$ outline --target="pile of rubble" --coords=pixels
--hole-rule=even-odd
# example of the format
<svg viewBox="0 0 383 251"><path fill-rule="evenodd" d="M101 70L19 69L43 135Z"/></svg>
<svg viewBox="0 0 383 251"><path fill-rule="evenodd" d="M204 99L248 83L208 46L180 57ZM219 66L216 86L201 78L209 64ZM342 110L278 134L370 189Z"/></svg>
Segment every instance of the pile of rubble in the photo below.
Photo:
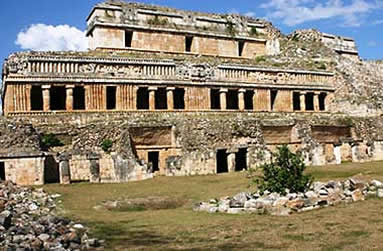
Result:
<svg viewBox="0 0 383 251"><path fill-rule="evenodd" d="M53 212L56 206L55 201L60 195L48 195L41 189L35 189L20 187L10 182L0 182L0 246L6 250L72 250L95 249L101 246L102 241L88 238L87 229L82 225L63 218L56 217Z"/></svg>
<svg viewBox="0 0 383 251"><path fill-rule="evenodd" d="M352 202L364 200L369 195L383 198L383 183L377 180L366 182L355 178L351 178L345 181L330 181L326 183L318 182L314 182L309 191L305 193L289 193L287 190L287 195L283 196L276 193L265 192L264 194L243 192L238 194L233 197L226 197L219 200L213 199L208 202L202 202L195 206L194 211L203 211L211 213L226 213L230 214L251 213L263 214L267 213L280 216L286 216L294 212L303 212L330 206L345 202Z"/></svg>

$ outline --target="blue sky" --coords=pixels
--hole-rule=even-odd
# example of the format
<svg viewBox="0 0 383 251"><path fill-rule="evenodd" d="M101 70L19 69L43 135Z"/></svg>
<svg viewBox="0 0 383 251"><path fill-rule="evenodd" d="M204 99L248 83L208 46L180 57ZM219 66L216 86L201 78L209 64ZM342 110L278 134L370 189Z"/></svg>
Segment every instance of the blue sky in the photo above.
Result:
<svg viewBox="0 0 383 251"><path fill-rule="evenodd" d="M324 32L347 36L355 38L362 58L373 59L383 59L383 0L254 0L166 0L140 0L139 2L151 3L184 9L218 13L239 13L268 19L286 34L296 29L309 28L316 28ZM82 35L86 27L85 20L91 9L99 0L12 0L10 1L2 1L0 11L0 36L1 40L0 53L0 60L3 61L10 53L23 50L22 48L40 50L83 49L85 45Z"/></svg>

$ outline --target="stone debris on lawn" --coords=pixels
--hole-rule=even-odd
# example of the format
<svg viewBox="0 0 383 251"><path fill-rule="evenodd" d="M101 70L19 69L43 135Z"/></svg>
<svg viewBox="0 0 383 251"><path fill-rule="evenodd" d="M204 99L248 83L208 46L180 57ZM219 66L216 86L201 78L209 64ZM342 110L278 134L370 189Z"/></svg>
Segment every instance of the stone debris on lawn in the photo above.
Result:
<svg viewBox="0 0 383 251"><path fill-rule="evenodd" d="M0 250L53 250L60 251L71 250L102 249L103 241L88 238L87 230L83 225L75 223L67 219L55 216L53 211L56 207L55 199L61 195L49 195L44 192L42 188L35 189L18 186L8 181L0 182Z"/></svg>
<svg viewBox="0 0 383 251"><path fill-rule="evenodd" d="M347 202L363 201L367 195L383 198L383 183L377 180L373 180L369 183L356 178L351 178L344 181L314 182L308 191L304 193L290 193L287 190L287 195L283 196L276 193L271 193L267 191L262 195L258 193L242 192L232 197L226 197L219 199L213 199L208 202L201 202L194 207L194 211L203 211L211 213L226 213L230 214L251 213L263 214L268 213L272 215L282 216L286 216L294 212L304 212L334 205L344 202L349 203Z"/></svg>

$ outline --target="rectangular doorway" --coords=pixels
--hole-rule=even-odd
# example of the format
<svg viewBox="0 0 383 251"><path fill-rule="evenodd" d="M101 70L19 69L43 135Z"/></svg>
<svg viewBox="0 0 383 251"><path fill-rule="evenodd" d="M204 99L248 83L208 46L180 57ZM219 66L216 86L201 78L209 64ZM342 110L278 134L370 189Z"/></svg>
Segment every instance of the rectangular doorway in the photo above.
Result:
<svg viewBox="0 0 383 251"><path fill-rule="evenodd" d="M228 171L228 166L227 153L226 149L222 150L218 150L217 152L216 159L216 169L217 173L227 173Z"/></svg>
<svg viewBox="0 0 383 251"><path fill-rule="evenodd" d="M107 86L106 93L107 110L112 110L116 109L116 87L114 86Z"/></svg>
<svg viewBox="0 0 383 251"><path fill-rule="evenodd" d="M159 171L160 171L159 166L159 151L151 151L153 152L148 152L148 162L151 163L152 167L152 171L153 173Z"/></svg>
<svg viewBox="0 0 383 251"><path fill-rule="evenodd" d="M240 148L238 152L236 153L235 160L236 165L235 166L235 171L240 171L247 170L247 148Z"/></svg>
<svg viewBox="0 0 383 251"><path fill-rule="evenodd" d="M5 166L4 162L0 162L0 180L5 181L6 178L5 173Z"/></svg>

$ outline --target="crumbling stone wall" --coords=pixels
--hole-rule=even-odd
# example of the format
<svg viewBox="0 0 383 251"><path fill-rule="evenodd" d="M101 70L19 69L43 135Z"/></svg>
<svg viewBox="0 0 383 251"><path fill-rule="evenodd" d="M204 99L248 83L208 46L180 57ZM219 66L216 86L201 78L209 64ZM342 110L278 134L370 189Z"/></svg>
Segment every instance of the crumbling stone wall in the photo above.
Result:
<svg viewBox="0 0 383 251"><path fill-rule="evenodd" d="M230 171L234 171L236 153L241 149L246 149L246 166L250 169L270 160L271 154L280 144L287 144L290 149L303 155L306 163L311 165L338 164L344 161L365 161L383 158L381 144L383 137L379 129L383 124L382 118L378 117L368 119L330 114L294 114L240 113L236 114L220 112L214 113L163 113L144 114L139 113L93 114L80 114L52 116L49 122L44 118L40 122L35 118L23 118L20 124L34 122L31 126L37 135L45 133L52 133L66 140L64 146L50 149L58 155L57 161L61 164L63 155L69 163L70 180L88 180L92 182L122 182L145 179L153 176L147 160L137 153L131 134L136 128L159 128L159 133L152 134L164 137L164 128L171 130L171 138L163 147L163 151L170 147L178 151L170 151L162 161L166 161L166 169L159 174L168 175L190 175L213 174L217 172L217 151L221 149L226 150ZM110 154L103 152L100 146L104 139L110 139L113 143ZM60 121L69 121L65 125ZM158 145L154 139L153 144Z"/></svg>

